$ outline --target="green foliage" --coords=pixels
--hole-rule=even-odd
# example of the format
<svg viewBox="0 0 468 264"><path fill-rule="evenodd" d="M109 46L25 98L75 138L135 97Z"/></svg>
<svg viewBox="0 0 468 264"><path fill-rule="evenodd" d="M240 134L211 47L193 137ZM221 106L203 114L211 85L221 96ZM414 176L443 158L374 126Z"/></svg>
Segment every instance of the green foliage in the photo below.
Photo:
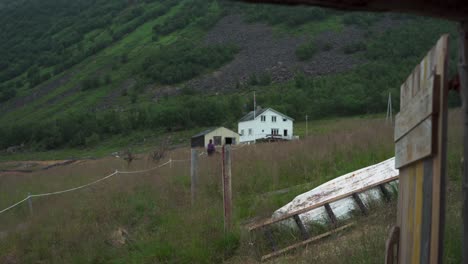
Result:
<svg viewBox="0 0 468 264"><path fill-rule="evenodd" d="M380 20L381 16L380 14L370 13L348 13L343 16L343 23L346 25L353 25L361 27L368 27Z"/></svg>
<svg viewBox="0 0 468 264"><path fill-rule="evenodd" d="M343 52L346 54L352 54L358 52L365 51L367 48L366 44L363 42L358 42L354 43L347 45L343 48Z"/></svg>
<svg viewBox="0 0 468 264"><path fill-rule="evenodd" d="M101 82L99 78L97 77L91 77L86 79L81 82L81 89L84 91L93 89L98 88L101 84Z"/></svg>
<svg viewBox="0 0 468 264"><path fill-rule="evenodd" d="M310 60L317 52L317 47L315 42L311 41L305 43L300 45L297 49L295 53L297 58L302 61Z"/></svg>
<svg viewBox="0 0 468 264"><path fill-rule="evenodd" d="M234 46L224 46L218 45L204 46L191 43L187 41L180 41L161 48L154 53L145 58L141 66L141 70L145 77L149 78L156 82L163 84L174 84L189 80L209 70L215 69L232 60L239 49Z"/></svg>
<svg viewBox="0 0 468 264"><path fill-rule="evenodd" d="M269 5L262 5L260 4L256 5L252 4L245 7L245 11L246 15L248 21L253 22L265 22L271 25L283 24L290 27L294 27L299 26L312 21L318 21L326 19L327 17L336 12L331 10L313 7L306 7L302 6L298 7L289 7Z"/></svg>

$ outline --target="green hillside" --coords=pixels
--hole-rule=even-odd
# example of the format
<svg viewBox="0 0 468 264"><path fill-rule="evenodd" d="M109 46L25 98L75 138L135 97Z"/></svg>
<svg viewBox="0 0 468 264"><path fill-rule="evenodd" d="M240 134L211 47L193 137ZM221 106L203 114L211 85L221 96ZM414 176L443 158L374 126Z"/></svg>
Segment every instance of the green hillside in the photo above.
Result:
<svg viewBox="0 0 468 264"><path fill-rule="evenodd" d="M455 32L454 24L437 20L390 14L347 13L319 8L269 6L241 4L230 1L180 0L151 1L100 1L27 0L3 3L0 7L0 149L23 143L29 148L34 149L92 146L104 138L133 131L150 130L165 132L216 125L234 126L237 119L252 106L251 90L257 90L257 104L273 107L299 120L307 114L315 119L333 116L378 113L385 110L388 93L392 92L394 103L398 106L399 86L410 71L441 34ZM271 69L270 64L259 62L254 71L247 67L237 79L226 81L226 89L218 83L210 84L214 76L234 76L238 64L248 60L243 54L247 47L255 44L255 39L247 44L223 39L218 42L216 32L226 32L222 22L234 15L240 16L242 25L261 41L266 31L273 40L291 39L275 49L292 46L294 52L282 59L292 62L285 77ZM351 34L340 46L325 39L327 31L337 36Z"/></svg>

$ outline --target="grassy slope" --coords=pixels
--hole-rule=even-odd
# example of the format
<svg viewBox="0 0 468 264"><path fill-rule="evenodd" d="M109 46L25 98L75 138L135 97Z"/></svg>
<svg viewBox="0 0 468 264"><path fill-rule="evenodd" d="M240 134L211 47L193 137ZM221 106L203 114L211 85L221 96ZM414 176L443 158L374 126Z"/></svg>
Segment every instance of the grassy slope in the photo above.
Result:
<svg viewBox="0 0 468 264"><path fill-rule="evenodd" d="M27 223L27 228L14 232L6 240L0 240L0 258L8 256L21 262L74 263L152 263L156 262L185 263L213 263L228 259L233 263L255 263L248 247L248 239L244 240L240 227L243 222L254 217L269 215L272 211L291 200L294 196L335 177L390 157L393 153L392 129L384 124L384 120L379 118L355 118L312 123L309 137L299 142L275 144L262 144L234 151L233 170L233 187L235 231L227 236L223 235L222 218L222 198L219 187L220 156L201 159L198 202L195 207L190 207L189 163L182 163L141 175L121 175L89 189L60 196L33 200L35 216L29 219L26 205L2 215L0 221L2 228L13 228L18 223ZM274 260L275 263L309 263L312 258L322 263L375 263L382 259L387 226L395 220L395 203L367 219L359 220L362 225L317 245L300 254ZM116 169L133 170L155 166L143 157L127 167L123 161L111 158L96 160L21 176L15 175L3 175L0 179L0 208L5 206L25 196L28 191L34 193L64 189L96 179ZM458 198L460 178L458 173L460 152L459 111L451 113L449 144L449 170L450 184L446 252L446 263L459 263L460 253ZM110 245L112 232L121 227L129 231L130 241L125 245L117 248ZM188 149L179 149L167 154L175 159L186 159L189 155ZM262 195L267 192L297 185L284 195ZM331 247L331 242L333 250L323 250Z"/></svg>
<svg viewBox="0 0 468 264"><path fill-rule="evenodd" d="M28 122L32 120L44 120L51 117L56 117L65 113L84 111L95 105L104 96L114 89L127 78L131 76L147 52L150 52L155 45L162 44L172 41L180 32L172 34L161 39L156 44L152 40L152 28L156 23L160 23L177 11L183 1L173 8L163 16L142 25L134 31L127 35L120 41L100 52L96 55L87 59L78 65L69 70L79 72L65 85L23 108L2 116L0 122ZM55 104L50 105L44 103L53 98L58 95L63 93L77 85L85 78L94 74L103 69L109 73L114 81L110 84L91 91L79 92L62 100ZM118 64L118 60L124 54L128 54L129 62L113 72L109 69L111 65Z"/></svg>

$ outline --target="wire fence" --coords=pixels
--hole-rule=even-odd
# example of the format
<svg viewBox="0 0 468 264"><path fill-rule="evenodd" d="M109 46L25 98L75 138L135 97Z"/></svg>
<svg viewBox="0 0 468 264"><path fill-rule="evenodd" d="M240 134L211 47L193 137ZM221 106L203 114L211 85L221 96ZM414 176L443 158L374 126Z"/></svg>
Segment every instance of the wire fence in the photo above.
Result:
<svg viewBox="0 0 468 264"><path fill-rule="evenodd" d="M54 192L34 194L30 194L25 198L0 211L0 214L4 213L18 206L32 198L42 197L54 195L62 194L75 191L89 187L112 177L118 174L135 174L149 172L159 168L163 167L172 163L173 162L177 162L188 161L190 160L170 160L162 164L149 169L144 170L132 171L120 171L116 170L112 173L104 177L89 183L83 185L68 189Z"/></svg>
<svg viewBox="0 0 468 264"><path fill-rule="evenodd" d="M4 213L14 208L31 199L31 198L35 198L49 196L62 194L75 191L86 188L108 179L119 174L133 174L144 173L152 171L168 165L172 167L172 163L187 162L192 160L190 159L170 159L170 160L162 164L149 169L133 171L122 171L116 170L112 173L104 177L89 183L69 189L58 191L46 193L33 194L29 194L28 196L21 200L1 210L0 209L0 214ZM242 148L246 146L246 143L237 148L233 148L232 150L237 150ZM207 152L200 152L199 156L207 155Z"/></svg>

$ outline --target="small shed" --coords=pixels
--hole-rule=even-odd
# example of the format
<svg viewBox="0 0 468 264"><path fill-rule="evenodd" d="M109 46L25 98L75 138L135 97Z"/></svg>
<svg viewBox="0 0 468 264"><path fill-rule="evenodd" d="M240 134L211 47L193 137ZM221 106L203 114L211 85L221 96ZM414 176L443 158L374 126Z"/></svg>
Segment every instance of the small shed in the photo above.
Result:
<svg viewBox="0 0 468 264"><path fill-rule="evenodd" d="M211 128L207 130L201 132L195 135L191 139L191 148L202 147L206 147L211 139L215 145L215 146L219 146L227 144L231 145L235 145L239 143L239 134L235 132L224 127L218 127L214 128Z"/></svg>

